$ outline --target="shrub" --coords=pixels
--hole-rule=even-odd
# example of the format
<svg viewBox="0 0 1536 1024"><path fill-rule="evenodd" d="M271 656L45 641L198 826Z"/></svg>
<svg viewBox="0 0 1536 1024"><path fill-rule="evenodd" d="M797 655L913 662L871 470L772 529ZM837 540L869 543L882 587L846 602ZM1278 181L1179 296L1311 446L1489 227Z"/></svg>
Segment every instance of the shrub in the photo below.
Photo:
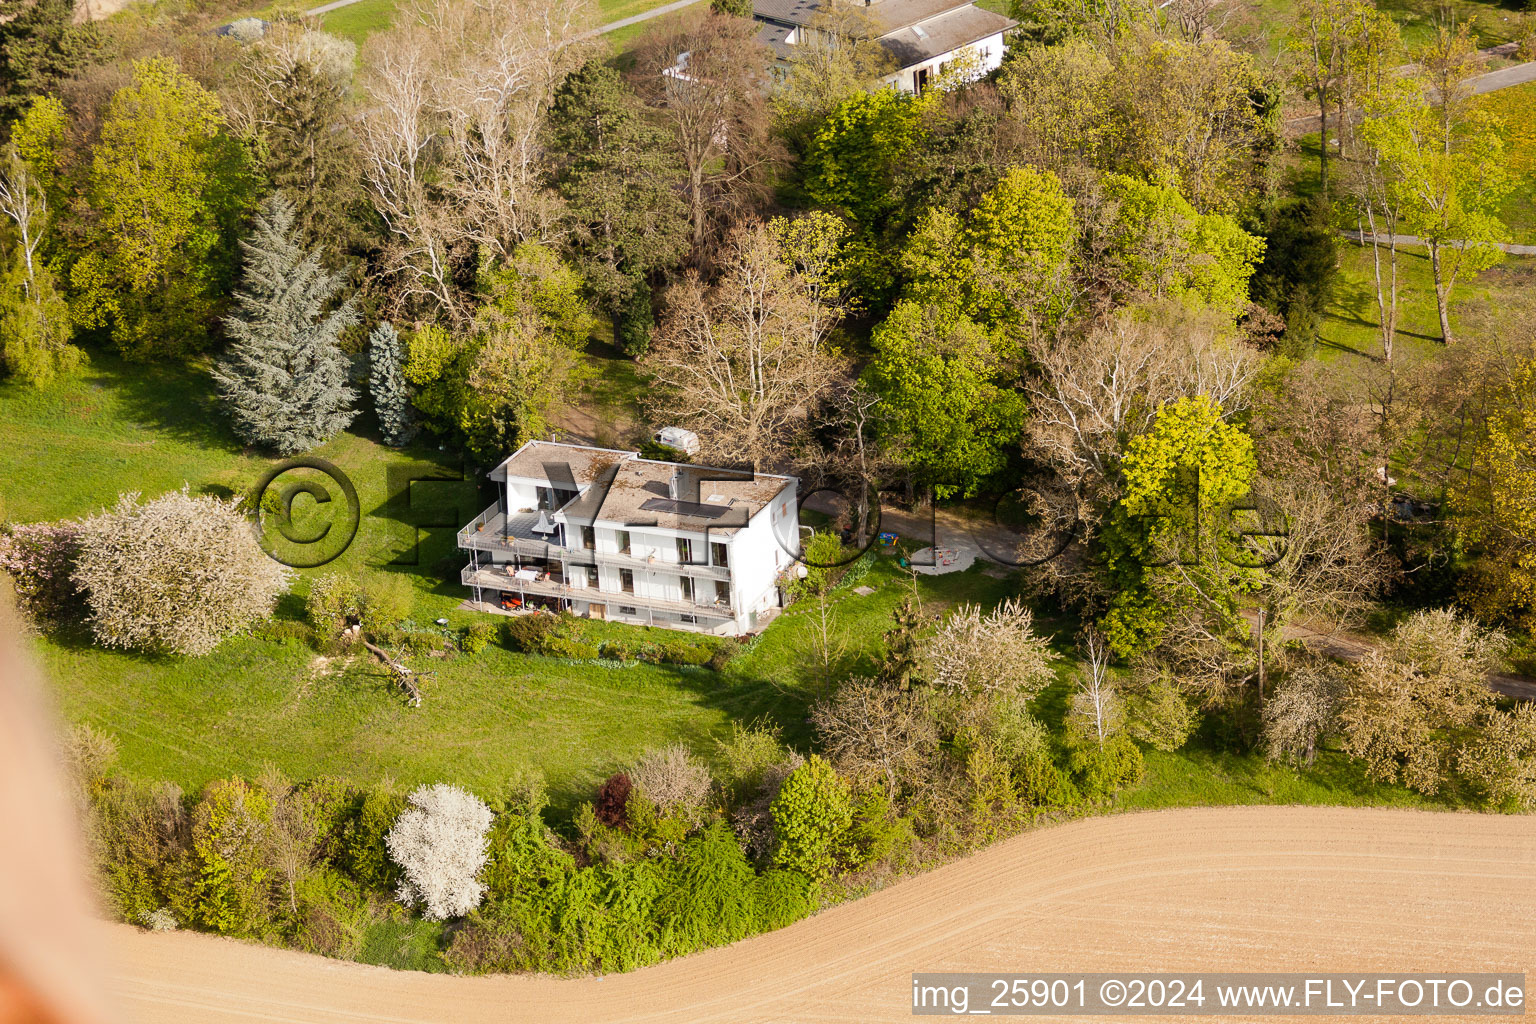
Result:
<svg viewBox="0 0 1536 1024"><path fill-rule="evenodd" d="M1108 738L1101 746L1089 744L1075 748L1071 753L1070 764L1084 795L1091 799L1110 796L1120 789L1139 781L1144 772L1144 762L1139 748L1125 734Z"/></svg>
<svg viewBox="0 0 1536 1024"><path fill-rule="evenodd" d="M691 817L707 804L713 781L707 768L681 744L674 744L667 747L648 751L640 757L629 773L634 786L664 814L677 813Z"/></svg>
<svg viewBox="0 0 1536 1024"><path fill-rule="evenodd" d="M803 918L815 911L817 904L814 883L809 877L797 871L769 870L758 877L754 884L754 900L756 907L757 925L759 932L776 930Z"/></svg>
<svg viewBox="0 0 1536 1024"><path fill-rule="evenodd" d="M594 809L597 820L610 827L623 827L627 822L627 806L632 788L632 782L628 774L620 772L609 777L600 788Z"/></svg>
<svg viewBox="0 0 1536 1024"><path fill-rule="evenodd" d="M922 645L922 657L929 679L953 696L969 698L988 693L1015 694L1030 700L1053 681L1048 643L1033 631L1032 613L1016 600L1008 600L983 617L978 605L966 605L958 609Z"/></svg>
<svg viewBox="0 0 1536 1024"><path fill-rule="evenodd" d="M902 817L882 787L868 787L861 792L854 801L852 822L848 838L854 866L863 867L883 863L899 863L911 847L915 839L910 821Z"/></svg>
<svg viewBox="0 0 1536 1024"><path fill-rule="evenodd" d="M477 655L483 652L495 636L495 625L488 622L478 622L469 626L462 635L459 641L459 649L469 655Z"/></svg>
<svg viewBox="0 0 1536 1024"><path fill-rule="evenodd" d="M482 801L457 786L441 784L418 787L408 798L409 805L384 839L391 858L400 866L404 874L398 890L400 901L407 906L422 905L425 918L440 921L462 916L479 905L486 888L477 876L486 862L491 812Z"/></svg>
<svg viewBox="0 0 1536 1024"><path fill-rule="evenodd" d="M339 630L361 615L362 599L362 589L355 577L337 573L330 573L313 580L306 601L306 617L315 630L328 631Z"/></svg>
<svg viewBox="0 0 1536 1024"><path fill-rule="evenodd" d="M308 876L300 883L298 896L300 908L294 933L294 944L304 951L342 959L355 959L361 951L371 916L367 902L355 882L334 871L319 871Z"/></svg>
<svg viewBox="0 0 1536 1024"><path fill-rule="evenodd" d="M745 726L738 722L733 722L729 740L717 740L717 759L721 767L721 784L731 802L739 801L760 787L769 771L784 760L787 752L779 740L776 729L767 725L756 724Z"/></svg>
<svg viewBox="0 0 1536 1024"><path fill-rule="evenodd" d="M40 624L56 624L74 616L79 603L80 589L72 576L80 546L80 524L68 521L0 526L0 569L11 577L19 605L32 620Z"/></svg>
<svg viewBox="0 0 1536 1024"><path fill-rule="evenodd" d="M186 655L207 654L230 634L270 614L278 596L286 590L292 573L263 552L237 502L210 496L192 497L185 488L142 504L137 493L123 495L114 508L89 519L81 526L80 549L73 578L87 593L89 620L98 640L106 646L163 651Z"/></svg>
<svg viewBox="0 0 1536 1024"><path fill-rule="evenodd" d="M507 620L502 627L504 643L512 650L528 653L539 653L544 639L560 622L555 616L537 613L535 614L516 616Z"/></svg>
<svg viewBox="0 0 1536 1024"><path fill-rule="evenodd" d="M741 642L732 640L719 644L712 651L706 664L708 668L716 672L722 672L730 662L742 652L743 648Z"/></svg>
<svg viewBox="0 0 1536 1024"><path fill-rule="evenodd" d="M371 576L361 587L361 618L364 629L371 633L375 630L395 626L409 614L415 600L414 591L409 577L401 573Z"/></svg>
<svg viewBox="0 0 1536 1024"><path fill-rule="evenodd" d="M775 860L779 866L799 871L816 880L831 875L845 859L848 835L853 818L852 804L847 785L823 759L814 755L786 778L771 809L775 834L778 841Z"/></svg>
<svg viewBox="0 0 1536 1024"><path fill-rule="evenodd" d="M193 813L191 840L195 875L191 893L195 921L220 933L241 936L261 935L268 922L268 872L264 848L271 825L271 802L265 793L238 778L210 783Z"/></svg>
<svg viewBox="0 0 1536 1024"><path fill-rule="evenodd" d="M386 783L368 792L362 799L355 816L348 820L342 830L343 863L355 881L368 889L383 892L393 889L398 881L398 869L386 854L385 837L405 807L405 800Z"/></svg>
<svg viewBox="0 0 1536 1024"><path fill-rule="evenodd" d="M657 904L656 915L668 940L669 952L681 953L736 941L755 931L757 912L754 887L755 874L727 825L716 822L690 841L686 846L669 880L668 889Z"/></svg>
<svg viewBox="0 0 1536 1024"><path fill-rule="evenodd" d="M318 639L314 630L308 623L291 620L269 620L252 628L251 635L258 639L276 643L295 643L313 647L318 646Z"/></svg>
<svg viewBox="0 0 1536 1024"><path fill-rule="evenodd" d="M169 903L178 885L174 876L190 849L189 823L180 789L169 783L149 785L115 778L92 793L92 846L106 897L125 920L139 920ZM190 900L177 901L189 906ZM188 918L184 909L179 916Z"/></svg>
<svg viewBox="0 0 1536 1024"><path fill-rule="evenodd" d="M574 660L592 660L599 657L599 650L595 645L572 639L551 632L544 635L539 642L538 653L546 656Z"/></svg>

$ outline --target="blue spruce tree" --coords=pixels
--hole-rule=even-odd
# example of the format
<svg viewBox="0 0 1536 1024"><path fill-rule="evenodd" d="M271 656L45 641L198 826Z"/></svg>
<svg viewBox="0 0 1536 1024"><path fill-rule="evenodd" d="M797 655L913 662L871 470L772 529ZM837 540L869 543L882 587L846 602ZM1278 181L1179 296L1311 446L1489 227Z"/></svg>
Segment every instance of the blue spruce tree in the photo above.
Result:
<svg viewBox="0 0 1536 1024"><path fill-rule="evenodd" d="M352 297L326 312L343 288L342 276L323 269L318 250L306 253L298 243L293 203L279 193L265 199L255 219L251 237L241 242L246 261L234 298L235 312L224 321L233 344L212 374L238 434L246 441L288 454L309 450L336 435L354 419L357 392L350 384L350 361L338 343L341 332L359 320Z"/></svg>
<svg viewBox="0 0 1536 1024"><path fill-rule="evenodd" d="M417 432L411 412L410 392L402 371L403 357L401 340L392 324L384 321L372 331L369 338L370 370L370 389L384 442L397 448L408 444Z"/></svg>

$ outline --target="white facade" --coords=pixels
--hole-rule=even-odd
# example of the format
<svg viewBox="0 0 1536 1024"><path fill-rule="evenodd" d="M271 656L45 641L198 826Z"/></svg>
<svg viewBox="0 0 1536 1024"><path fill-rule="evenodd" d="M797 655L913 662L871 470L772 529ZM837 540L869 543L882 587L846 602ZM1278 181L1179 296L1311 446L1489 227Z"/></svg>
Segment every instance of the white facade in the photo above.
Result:
<svg viewBox="0 0 1536 1024"><path fill-rule="evenodd" d="M537 606L567 609L579 615L725 634L756 631L774 616L781 604L778 583L799 545L797 481L794 477L750 474L643 459L635 453L531 441L492 474L502 488L501 500L458 534L471 559L462 576L476 602L515 611Z"/></svg>
<svg viewBox="0 0 1536 1024"><path fill-rule="evenodd" d="M983 76L1001 66L1005 47L1004 32L1000 31L965 47L958 48L903 68L899 71L882 79L881 84L895 87L903 92L919 94L940 76L948 65L965 49L974 50L978 59L977 77Z"/></svg>

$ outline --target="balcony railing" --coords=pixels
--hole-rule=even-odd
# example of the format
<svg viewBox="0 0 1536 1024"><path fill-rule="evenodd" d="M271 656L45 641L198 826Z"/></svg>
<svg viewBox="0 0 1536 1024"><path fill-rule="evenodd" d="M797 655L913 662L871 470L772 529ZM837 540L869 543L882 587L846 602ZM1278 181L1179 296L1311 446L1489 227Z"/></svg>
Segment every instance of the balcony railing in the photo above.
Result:
<svg viewBox="0 0 1536 1024"><path fill-rule="evenodd" d="M477 567L470 565L461 569L461 581L465 586L525 595L579 600L606 604L612 606L621 605L728 620L734 616L731 606L723 601L702 604L651 597L627 592L601 590L595 587L576 587L553 577L547 580L515 578L513 571L503 567Z"/></svg>
<svg viewBox="0 0 1536 1024"><path fill-rule="evenodd" d="M732 572L728 567L668 561L658 557L637 557L633 555L562 546L532 534L528 525L533 519L529 514L515 515L509 519L497 506L491 506L458 532L458 546L462 549L514 553L522 558L539 561L564 561L577 565L602 565L683 575L705 580L729 580Z"/></svg>

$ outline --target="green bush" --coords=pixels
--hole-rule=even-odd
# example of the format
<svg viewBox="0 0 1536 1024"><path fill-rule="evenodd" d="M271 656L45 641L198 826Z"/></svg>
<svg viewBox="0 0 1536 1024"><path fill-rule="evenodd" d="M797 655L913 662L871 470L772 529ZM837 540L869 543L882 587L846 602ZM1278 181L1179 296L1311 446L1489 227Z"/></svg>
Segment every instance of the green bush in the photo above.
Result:
<svg viewBox="0 0 1536 1024"><path fill-rule="evenodd" d="M318 647L318 640L315 629L305 622L290 620L269 620L260 624L252 630L252 637L270 642L296 644L313 647Z"/></svg>
<svg viewBox="0 0 1536 1024"><path fill-rule="evenodd" d="M396 625L409 615L415 600L414 590L409 577L403 574L390 573L371 576L363 585L361 591L361 617L364 628L370 634Z"/></svg>
<svg viewBox="0 0 1536 1024"><path fill-rule="evenodd" d="M539 653L544 639L559 625L559 619L555 616L538 613L511 617L502 626L503 642L509 649L526 653Z"/></svg>
<svg viewBox="0 0 1536 1024"><path fill-rule="evenodd" d="M599 650L595 645L566 637L550 632L541 639L539 646L539 653L552 657L576 660L591 660L599 657Z"/></svg>
<svg viewBox="0 0 1536 1024"><path fill-rule="evenodd" d="M299 912L293 938L296 946L304 951L342 959L356 959L360 952L371 920L367 901L355 882L332 870L321 870L304 877L298 885Z"/></svg>
<svg viewBox="0 0 1536 1024"><path fill-rule="evenodd" d="M723 672L727 665L739 655L743 650L742 644L735 640L729 640L721 643L715 647L706 663L708 668L716 672Z"/></svg>
<svg viewBox="0 0 1536 1024"><path fill-rule="evenodd" d="M810 915L817 907L815 885L809 877L799 872L783 870L769 870L758 877L754 884L754 900L756 907L757 930L763 932L776 930Z"/></svg>
<svg viewBox="0 0 1536 1024"><path fill-rule="evenodd" d="M387 855L383 839L405 808L405 799L391 789L381 787L368 792L361 802L356 814L344 827L341 841L344 866L358 884L369 890L392 895L399 878L399 869Z"/></svg>
<svg viewBox="0 0 1536 1024"><path fill-rule="evenodd" d="M1090 744L1077 747L1071 752L1070 765L1084 795L1091 799L1110 796L1117 791L1140 780L1144 772L1144 762L1140 750L1128 736L1118 735L1106 740L1102 747Z"/></svg>
<svg viewBox="0 0 1536 1024"><path fill-rule="evenodd" d="M193 812L191 835L193 877L190 888L192 917L198 924L223 934L254 937L264 934L269 924L268 888L269 870L261 840L270 825L272 807L266 794L238 778L211 782Z"/></svg>
<svg viewBox="0 0 1536 1024"><path fill-rule="evenodd" d="M771 807L774 829L778 844L774 860L779 866L804 873L814 879L827 877L837 870L846 858L849 829L853 820L853 810L847 784L824 759L814 755L787 777Z"/></svg>
<svg viewBox="0 0 1536 1024"><path fill-rule="evenodd" d="M350 619L357 618L361 614L363 595L362 588L354 577L333 572L312 580L305 606L307 620L317 631L334 632L344 627Z"/></svg>
<svg viewBox="0 0 1536 1024"><path fill-rule="evenodd" d="M105 895L125 920L137 920L168 905L182 921L190 920L190 901L175 898L181 887L178 873L190 850L189 822L181 789L169 783L147 784L116 777L93 791L94 850Z"/></svg>
<svg viewBox="0 0 1536 1024"><path fill-rule="evenodd" d="M848 836L853 866L861 868L880 863L900 864L916 840L910 820L901 816L883 788L871 787L858 794L853 805L853 817Z"/></svg>
<svg viewBox="0 0 1536 1024"><path fill-rule="evenodd" d="M496 630L494 624L487 622L478 622L471 625L464 631L459 640L459 649L465 653L473 656L482 653L494 638Z"/></svg>
<svg viewBox="0 0 1536 1024"><path fill-rule="evenodd" d="M732 722L730 739L717 741L716 761L719 765L718 777L729 801L735 803L752 797L761 786L768 771L785 761L788 753L778 738L777 730L765 724L742 725L738 722Z"/></svg>
<svg viewBox="0 0 1536 1024"><path fill-rule="evenodd" d="M756 930L757 914L754 886L756 875L727 824L717 821L687 843L669 881L668 890L657 903L656 914L666 939L668 954L679 954L739 940Z"/></svg>

